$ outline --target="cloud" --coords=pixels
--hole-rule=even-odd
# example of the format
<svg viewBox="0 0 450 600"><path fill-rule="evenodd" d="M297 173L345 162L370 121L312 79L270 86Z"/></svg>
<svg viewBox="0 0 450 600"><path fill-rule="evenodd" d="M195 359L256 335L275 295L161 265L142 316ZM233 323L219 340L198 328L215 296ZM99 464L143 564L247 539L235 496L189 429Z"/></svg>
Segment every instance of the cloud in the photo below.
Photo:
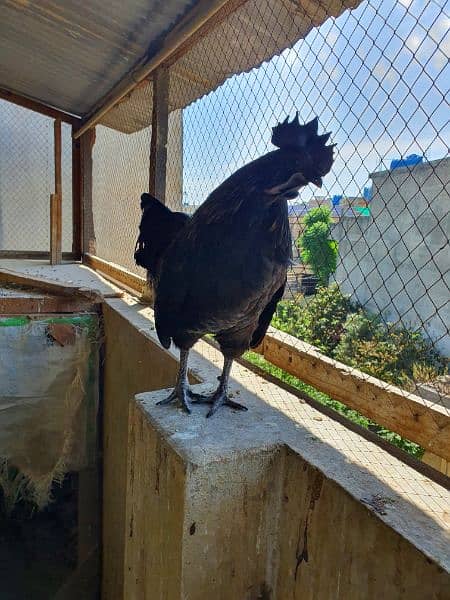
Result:
<svg viewBox="0 0 450 600"><path fill-rule="evenodd" d="M448 54L447 55L442 52L438 49L434 54L432 58L432 63L435 69L440 72L440 71L446 67L449 61Z"/></svg>
<svg viewBox="0 0 450 600"><path fill-rule="evenodd" d="M320 63L323 64L325 63L330 56L331 52L329 48L327 47L325 47L321 49L317 57Z"/></svg>
<svg viewBox="0 0 450 600"><path fill-rule="evenodd" d="M329 74L331 80L336 83L340 81L342 79L343 75L344 74L341 66L339 65L338 65L334 68L333 68Z"/></svg>
<svg viewBox="0 0 450 600"><path fill-rule="evenodd" d="M436 68L443 68L445 60L447 63L450 56L450 19L446 16L441 15L426 31L422 26L416 26L411 32L405 41L405 45L414 55L416 60L423 64L427 63L430 59Z"/></svg>
<svg viewBox="0 0 450 600"><path fill-rule="evenodd" d="M440 16L433 24L428 31L428 35L437 43L441 42L446 35L447 38L447 44L450 37L448 33L450 30L450 17L440 15Z"/></svg>
<svg viewBox="0 0 450 600"><path fill-rule="evenodd" d="M374 67L372 72L378 81L385 83L387 82L391 83L395 83L399 78L395 70L391 66L387 66L381 59Z"/></svg>
<svg viewBox="0 0 450 600"><path fill-rule="evenodd" d="M337 41L338 39L338 32L331 30L326 36L326 41L328 45L332 47Z"/></svg>
<svg viewBox="0 0 450 600"><path fill-rule="evenodd" d="M423 33L419 31L412 32L405 42L405 46L414 54L414 59L423 65L427 64L430 60L433 65L439 71L445 67L449 60L450 54L450 33L439 35L439 29L432 28L428 31ZM450 18L448 21L450 27Z"/></svg>
<svg viewBox="0 0 450 600"><path fill-rule="evenodd" d="M421 44L422 40L422 39L419 35L415 34L412 34L406 39L405 44L414 54L418 49Z"/></svg>
<svg viewBox="0 0 450 600"><path fill-rule="evenodd" d="M385 76L388 70L382 62L378 62L373 69L373 73L375 77L379 80L382 80Z"/></svg>

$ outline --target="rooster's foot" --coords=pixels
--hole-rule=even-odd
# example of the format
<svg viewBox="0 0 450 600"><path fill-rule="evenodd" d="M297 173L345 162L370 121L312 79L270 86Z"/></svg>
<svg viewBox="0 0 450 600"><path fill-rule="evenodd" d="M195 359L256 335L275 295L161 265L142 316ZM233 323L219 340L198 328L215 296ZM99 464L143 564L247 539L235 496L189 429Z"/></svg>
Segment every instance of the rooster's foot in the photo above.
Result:
<svg viewBox="0 0 450 600"><path fill-rule="evenodd" d="M219 389L210 396L205 396L197 394L193 394L192 399L193 403L210 404L212 405L211 408L207 414L207 418L210 417L217 412L218 409L222 406L226 406L232 409L246 411L249 409L247 407L235 401L230 399L229 395L224 391Z"/></svg>
<svg viewBox="0 0 450 600"><path fill-rule="evenodd" d="M182 407L187 413L191 414L191 401L196 401L199 395L191 392L187 385L180 385L180 384L176 386L168 397L158 402L157 401L157 405L166 405L178 401L180 402Z"/></svg>

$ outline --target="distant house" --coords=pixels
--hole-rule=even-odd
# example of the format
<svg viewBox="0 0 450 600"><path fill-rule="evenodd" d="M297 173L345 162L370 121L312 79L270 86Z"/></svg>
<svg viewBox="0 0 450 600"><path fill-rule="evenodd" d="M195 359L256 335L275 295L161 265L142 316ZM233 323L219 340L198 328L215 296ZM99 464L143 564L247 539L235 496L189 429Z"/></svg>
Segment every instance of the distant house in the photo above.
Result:
<svg viewBox="0 0 450 600"><path fill-rule="evenodd" d="M288 205L288 214L292 239L294 260L299 260L299 251L296 242L303 230L303 217L313 208L321 206L327 206L331 209L333 222L337 223L342 216L355 216L360 214L359 209L367 208L367 201L362 197L342 197L338 205L333 205L330 197L314 197L307 203L299 203Z"/></svg>
<svg viewBox="0 0 450 600"><path fill-rule="evenodd" d="M373 182L373 195L370 204L370 215L343 213L333 229L333 235L339 243L339 261L335 277L344 292L349 293L353 299L374 312L393 322L399 321L406 326L419 328L433 340L437 349L450 357L450 338L447 325L450 321L450 280L449 257L450 207L450 157L439 160L375 173L370 176Z"/></svg>

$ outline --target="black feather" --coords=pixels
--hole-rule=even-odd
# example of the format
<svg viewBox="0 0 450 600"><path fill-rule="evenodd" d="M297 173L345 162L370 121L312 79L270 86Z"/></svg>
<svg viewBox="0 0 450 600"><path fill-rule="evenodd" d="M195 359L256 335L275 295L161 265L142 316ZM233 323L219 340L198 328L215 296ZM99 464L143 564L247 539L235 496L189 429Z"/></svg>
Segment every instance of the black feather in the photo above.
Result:
<svg viewBox="0 0 450 600"><path fill-rule="evenodd" d="M143 212L139 228L139 236L137 240L134 257L136 264L146 269L149 275L153 278L157 276L162 256L178 234L189 220L189 216L183 213L177 212L173 212L152 195L145 193L141 195L141 208Z"/></svg>
<svg viewBox="0 0 450 600"><path fill-rule="evenodd" d="M282 298L284 293L286 281L275 293L261 314L259 318L257 329L254 332L250 344L250 348L255 348L260 345L265 335L270 324L278 303Z"/></svg>
<svg viewBox="0 0 450 600"><path fill-rule="evenodd" d="M188 349L206 333L214 333L224 354L229 357L239 356L251 346L258 345L266 332L278 302L283 295L287 271L291 256L291 238L288 218L287 201L309 182L321 185L321 177L329 171L333 162L333 146L326 146L327 136L319 136L317 119L301 127L297 116L292 122L286 121L274 128L272 140L279 149L267 154L239 169L218 187L197 210L191 219L178 224L174 239L170 242L165 235L161 243L148 243L162 248L157 269L155 308L156 329L162 344L167 347L171 339L179 348Z"/></svg>

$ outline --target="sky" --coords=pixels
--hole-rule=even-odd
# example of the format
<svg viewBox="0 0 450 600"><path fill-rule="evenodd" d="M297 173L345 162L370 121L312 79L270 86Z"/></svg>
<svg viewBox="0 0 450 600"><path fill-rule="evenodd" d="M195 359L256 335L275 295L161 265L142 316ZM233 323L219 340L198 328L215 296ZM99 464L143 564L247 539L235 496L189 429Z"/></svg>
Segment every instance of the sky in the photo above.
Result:
<svg viewBox="0 0 450 600"><path fill-rule="evenodd" d="M320 195L360 195L364 187L370 184L369 173L389 167L391 159L416 153L431 161L448 155L450 143L449 107L450 89L450 0L367 0L354 11L347 11L337 19L331 18L290 49L248 73L229 78L220 88L184 110L184 203L195 204L203 202L211 191L236 169L273 148L270 143L271 127L298 109L301 122L318 115L320 131L332 131L332 141L337 144L337 155L332 171L325 179ZM316 192L308 186L297 201L306 201Z"/></svg>

